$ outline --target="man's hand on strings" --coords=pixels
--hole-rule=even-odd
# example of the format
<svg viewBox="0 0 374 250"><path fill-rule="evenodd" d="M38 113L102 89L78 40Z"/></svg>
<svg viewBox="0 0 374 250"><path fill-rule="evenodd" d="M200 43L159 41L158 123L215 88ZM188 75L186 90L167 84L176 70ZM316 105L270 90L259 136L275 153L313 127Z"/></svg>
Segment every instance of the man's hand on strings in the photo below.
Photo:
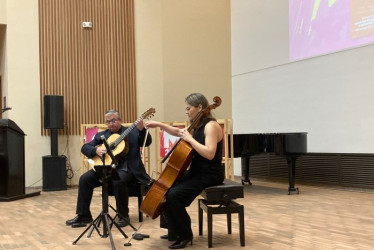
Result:
<svg viewBox="0 0 374 250"><path fill-rule="evenodd" d="M96 154L100 157L104 156L102 155L105 154L106 154L107 150L105 148L101 148L99 146L96 150Z"/></svg>

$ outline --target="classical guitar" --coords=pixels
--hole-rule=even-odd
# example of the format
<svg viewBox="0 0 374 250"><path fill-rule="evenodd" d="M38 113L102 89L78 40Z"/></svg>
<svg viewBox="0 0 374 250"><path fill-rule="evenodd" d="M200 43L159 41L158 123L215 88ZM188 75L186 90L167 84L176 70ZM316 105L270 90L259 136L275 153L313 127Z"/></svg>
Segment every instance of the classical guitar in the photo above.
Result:
<svg viewBox="0 0 374 250"><path fill-rule="evenodd" d="M129 127L121 134L112 134L107 140L107 142L113 154L116 158L120 158L128 153L129 147L126 139L130 132L135 128L138 123L145 119L147 119L153 116L155 112L155 108L150 108L145 112ZM96 155L92 158L91 163L93 160L94 164L94 169L95 171L95 166L98 166L103 165L103 159L97 155ZM110 157L109 154L105 154L105 164L111 164L112 162ZM97 146L97 147L105 149L105 146L106 145L102 144Z"/></svg>

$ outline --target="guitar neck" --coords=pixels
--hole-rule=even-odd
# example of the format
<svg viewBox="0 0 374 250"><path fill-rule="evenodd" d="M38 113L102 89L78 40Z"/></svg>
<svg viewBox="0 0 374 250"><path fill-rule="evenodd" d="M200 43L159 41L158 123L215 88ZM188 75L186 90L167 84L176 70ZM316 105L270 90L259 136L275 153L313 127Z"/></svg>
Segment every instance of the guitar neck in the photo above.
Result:
<svg viewBox="0 0 374 250"><path fill-rule="evenodd" d="M142 119L142 117L139 118L129 127L114 141L114 147L117 147L118 144L128 136L128 135Z"/></svg>

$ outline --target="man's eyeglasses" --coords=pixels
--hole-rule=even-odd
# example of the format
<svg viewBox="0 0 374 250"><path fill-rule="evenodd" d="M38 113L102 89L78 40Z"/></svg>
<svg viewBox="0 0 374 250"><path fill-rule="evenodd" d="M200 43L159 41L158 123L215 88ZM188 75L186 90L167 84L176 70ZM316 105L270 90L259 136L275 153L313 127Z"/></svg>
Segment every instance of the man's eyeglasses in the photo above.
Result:
<svg viewBox="0 0 374 250"><path fill-rule="evenodd" d="M115 119L111 119L113 120L106 120L106 122L104 123L108 124L112 123L113 124L117 122L119 120Z"/></svg>

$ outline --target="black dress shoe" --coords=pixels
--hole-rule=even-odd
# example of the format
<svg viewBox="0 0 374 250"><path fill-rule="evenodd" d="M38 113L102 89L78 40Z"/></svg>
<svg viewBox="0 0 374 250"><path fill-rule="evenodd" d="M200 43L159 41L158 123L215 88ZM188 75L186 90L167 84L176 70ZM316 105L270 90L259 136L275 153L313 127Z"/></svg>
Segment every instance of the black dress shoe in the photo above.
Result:
<svg viewBox="0 0 374 250"><path fill-rule="evenodd" d="M191 238L189 239L180 239L176 241L176 242L169 246L170 249L180 249L185 248L188 243L189 243L190 241L192 246L192 241L193 239Z"/></svg>
<svg viewBox="0 0 374 250"><path fill-rule="evenodd" d="M83 215L78 215L74 218L66 221L66 225L71 226L69 225L78 224L87 224L92 222L93 220L92 216L91 215L87 216Z"/></svg>
<svg viewBox="0 0 374 250"><path fill-rule="evenodd" d="M87 226L87 223L83 223L81 222L79 223L74 223L70 226L72 226L72 228L85 227Z"/></svg>
<svg viewBox="0 0 374 250"><path fill-rule="evenodd" d="M125 217L127 218L120 218L117 223L118 226L120 227L124 227L129 225L130 224L130 220L129 217Z"/></svg>

